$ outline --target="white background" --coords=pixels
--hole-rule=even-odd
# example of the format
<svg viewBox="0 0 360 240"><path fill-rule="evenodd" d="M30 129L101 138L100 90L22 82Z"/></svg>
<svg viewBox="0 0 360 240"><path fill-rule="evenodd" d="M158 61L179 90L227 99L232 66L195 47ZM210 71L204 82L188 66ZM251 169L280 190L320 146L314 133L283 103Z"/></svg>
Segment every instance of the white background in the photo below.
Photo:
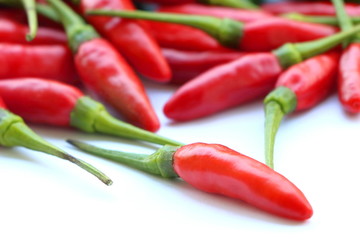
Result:
<svg viewBox="0 0 360 240"><path fill-rule="evenodd" d="M360 239L359 225L360 207L360 116L349 116L343 112L335 93L314 109L287 117L282 123L277 136L275 152L275 169L291 180L304 192L314 209L314 216L306 222L294 222L267 214L239 201L201 192L182 181L162 179L101 158L82 153L66 143L63 139L72 138L87 141L104 147L149 154L156 149L156 145L148 145L112 137L82 133L76 130L29 125L38 133L54 144L99 168L113 179L114 184L108 187L89 174L72 164L57 158L22 148L0 148L0 239L7 240L20 239L171 239L310 239L330 237L346 239ZM174 123L162 114L162 106L174 91L176 87L147 82L146 86L151 100L155 107L162 124L159 134L187 143L198 142L219 143L264 162L263 135L264 116L261 100L241 106L213 116L185 123Z"/></svg>

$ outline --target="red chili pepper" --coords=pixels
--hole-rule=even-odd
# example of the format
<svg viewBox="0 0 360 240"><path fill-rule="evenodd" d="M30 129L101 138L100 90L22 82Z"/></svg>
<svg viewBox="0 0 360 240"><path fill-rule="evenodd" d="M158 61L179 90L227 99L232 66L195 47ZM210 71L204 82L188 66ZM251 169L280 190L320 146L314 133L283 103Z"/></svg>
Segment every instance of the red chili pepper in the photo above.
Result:
<svg viewBox="0 0 360 240"><path fill-rule="evenodd" d="M55 146L48 142L38 135L33 131L26 125L21 117L12 113L7 110L4 102L0 96L0 146L10 147L21 146L33 150L38 151L55 156L73 163L95 176L107 185L111 185L113 181L103 173L94 167L87 163L81 160L76 158Z"/></svg>
<svg viewBox="0 0 360 240"><path fill-rule="evenodd" d="M117 50L107 41L99 36L96 31L69 7L63 2L59 0L47 0L50 4L57 12L61 18L69 39L69 43L74 54L75 61L75 65L83 83L90 89L111 105L125 117L128 121L149 131L155 131L159 129L160 123L145 91L143 84Z"/></svg>
<svg viewBox="0 0 360 240"><path fill-rule="evenodd" d="M267 3L262 4L261 8L265 11L275 14L298 13L308 15L322 15L326 16L335 15L336 13L335 9L331 2L319 1L296 2L294 1L283 1L279 2L275 2ZM358 4L348 3L346 5L346 9L349 15L354 16L360 16L360 7Z"/></svg>
<svg viewBox="0 0 360 240"><path fill-rule="evenodd" d="M155 134L136 127L116 119L109 114L103 105L84 95L79 89L74 86L55 81L45 79L29 78L23 78L21 79L12 79L0 81L0 93L10 110L19 115L27 121L39 124L45 124L64 127L74 127L83 131L91 133L95 132L100 133L128 138L135 139L161 144L182 145L181 143Z"/></svg>
<svg viewBox="0 0 360 240"><path fill-rule="evenodd" d="M185 14L200 15L204 15L217 17L222 18L230 18L244 23L248 23L253 21L262 20L266 18L273 17L273 15L264 11L260 10L250 10L233 8L216 6L207 6L202 4L191 3L187 4L182 4L174 6L170 6L162 7L158 8L157 12L168 12Z"/></svg>
<svg viewBox="0 0 360 240"><path fill-rule="evenodd" d="M22 24L12 20L8 18L5 18L0 15L0 42L8 42L25 44L29 43L34 44L66 44L67 38L64 32L60 30L44 27L39 27L37 31L36 37L30 42L25 39L25 37L28 31L28 27Z"/></svg>
<svg viewBox="0 0 360 240"><path fill-rule="evenodd" d="M181 86L167 102L164 107L164 112L167 117L179 121L185 121L206 116L263 96L271 90L274 86L277 78L283 70L306 59L328 50L336 46L345 39L356 33L356 28L349 31L342 32L326 38L302 43L290 44L286 44L279 48L269 53L253 53L236 60L211 69Z"/></svg>
<svg viewBox="0 0 360 240"><path fill-rule="evenodd" d="M360 46L359 39L360 41L360 36L358 33L357 35L345 42L344 41L343 47L345 48L342 53L339 66L338 87L338 94L341 104L345 110L350 113L360 113L360 72L359 68L360 64ZM352 28L354 24L346 12L346 9L343 1L339 0L332 0L333 4L336 9L336 14L342 30L347 30Z"/></svg>
<svg viewBox="0 0 360 240"><path fill-rule="evenodd" d="M146 21L152 34L157 41L161 47L183 50L192 51L222 51L227 49L220 44L217 40L212 37L204 32L195 28L177 24L164 23L160 22L150 21Z"/></svg>
<svg viewBox="0 0 360 240"><path fill-rule="evenodd" d="M286 43L302 42L321 38L332 35L338 30L334 27L325 25L305 22L301 22L283 18L275 17L265 19L251 22L246 24L227 18L219 18L208 16L158 12L142 11L119 11L113 10L99 9L88 11L88 14L102 15L107 16L115 16L133 19L141 19L171 23L182 24L200 29L218 40L223 46L240 49L244 51L270 51Z"/></svg>
<svg viewBox="0 0 360 240"><path fill-rule="evenodd" d="M266 119L265 124L265 150L266 162L269 167L273 168L273 158L275 135L284 116L293 112L312 108L313 107L328 96L335 85L335 78L337 74L337 68L340 56L338 52L330 52L310 58L289 68L289 69L282 73L277 81L275 89L267 95L264 101L265 107L265 115Z"/></svg>
<svg viewBox="0 0 360 240"><path fill-rule="evenodd" d="M75 69L71 52L65 45L26 45L6 43L0 43L0 79L24 77L31 77L50 78L73 84L79 83L79 78Z"/></svg>
<svg viewBox="0 0 360 240"><path fill-rule="evenodd" d="M171 77L171 72L167 63L161 53L160 47L147 28L147 26L136 20L129 20L110 17L88 16L87 19L91 24L119 50L134 68L137 71L144 76L150 79L161 82L168 82ZM102 8L124 10L134 10L135 8L130 0L114 0L110 1L102 0L83 0L81 3L81 11L83 12L94 9Z"/></svg>
<svg viewBox="0 0 360 240"><path fill-rule="evenodd" d="M145 155L115 151L100 148L78 141L72 140L68 140L69 143L87 152L129 165L147 172L169 178L174 178L179 177L196 188L206 192L218 194L241 200L249 204L272 214L291 219L302 221L310 218L313 213L312 207L302 192L292 183L286 178L260 162L222 145L218 144L195 143L179 147L165 146L149 156Z"/></svg>
<svg viewBox="0 0 360 240"><path fill-rule="evenodd" d="M189 51L184 51L172 49L168 49L164 48L162 51L164 56L169 64L172 71L173 75L171 82L178 84L182 84L206 71L207 70L218 65L229 62L244 56L245 53L234 51L203 51L199 52Z"/></svg>

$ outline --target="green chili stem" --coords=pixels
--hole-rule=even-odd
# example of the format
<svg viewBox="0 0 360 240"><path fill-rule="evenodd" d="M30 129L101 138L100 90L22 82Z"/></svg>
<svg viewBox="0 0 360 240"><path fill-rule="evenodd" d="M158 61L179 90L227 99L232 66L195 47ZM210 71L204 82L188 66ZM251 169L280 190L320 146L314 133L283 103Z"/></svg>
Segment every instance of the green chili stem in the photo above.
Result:
<svg viewBox="0 0 360 240"><path fill-rule="evenodd" d="M75 164L95 176L100 180L107 185L111 185L113 181L103 173L91 165L81 160L74 157L46 141L30 129L24 122L22 118L3 109L0 109L0 144L7 147L11 147L20 146L33 150L38 151L61 158L62 159L67 160Z"/></svg>
<svg viewBox="0 0 360 240"><path fill-rule="evenodd" d="M46 4L42 4L38 3L36 5L36 11L40 14L54 21L55 22L61 22L61 21L57 13L53 8Z"/></svg>
<svg viewBox="0 0 360 240"><path fill-rule="evenodd" d="M29 31L26 36L26 39L29 41L33 40L36 36L38 27L38 23L36 11L35 6L36 5L35 0L21 0L27 15L28 23L29 27Z"/></svg>
<svg viewBox="0 0 360 240"><path fill-rule="evenodd" d="M336 14L341 30L344 31L351 29L354 27L353 23L351 19L347 13L345 7L343 0L332 0L332 3L335 8L336 12ZM359 33L357 34L351 38L348 39L343 42L343 47L345 48L347 47L349 43L360 40L360 37Z"/></svg>
<svg viewBox="0 0 360 240"><path fill-rule="evenodd" d="M195 15L182 14L170 13L164 13L144 11L139 10L137 11L124 11L104 9L88 10L86 14L94 15L113 16L134 19L140 19L164 22L170 23L181 24L193 27L202 30L216 39L222 44L228 47L232 47L234 48L238 47L239 42L242 36L243 28L243 24L237 21L226 18L223 19L209 16Z"/></svg>
<svg viewBox="0 0 360 240"><path fill-rule="evenodd" d="M286 114L291 113L296 107L297 103L297 99L295 93L290 89L286 87L278 87L267 95L264 101L265 109L265 162L269 167L274 168L274 160L273 160L275 140L276 134L278 130L282 120Z"/></svg>
<svg viewBox="0 0 360 240"><path fill-rule="evenodd" d="M337 33L327 37L316 40L298 43L288 43L274 50L273 52L277 57L282 67L285 69L291 66L304 60L317 55L325 52L335 47L340 44L345 40L351 37L360 32L360 25L347 30Z"/></svg>
<svg viewBox="0 0 360 240"><path fill-rule="evenodd" d="M248 0L199 0L199 2L211 5L215 5L228 7L246 9L257 9L260 7Z"/></svg>
<svg viewBox="0 0 360 240"><path fill-rule="evenodd" d="M101 133L110 135L123 137L131 139L135 139L163 145L167 144L177 146L183 145L184 144L173 140L142 129L129 124L119 120L110 115L102 104L90 98L91 97L84 96L79 99L74 109L71 114L71 125L86 132L96 133Z"/></svg>
<svg viewBox="0 0 360 240"><path fill-rule="evenodd" d="M77 52L78 48L82 43L95 38L98 38L99 36L92 26L86 23L84 19L75 12L66 4L60 0L47 0L51 6L55 10L59 17L64 27L69 40L69 44L71 49L75 53Z"/></svg>
<svg viewBox="0 0 360 240"><path fill-rule="evenodd" d="M75 140L67 140L67 142L80 149L88 153L108 159L116 162L121 163L142 171L168 178L178 177L173 168L172 163L173 162L172 157L174 153L178 148L173 146L166 145L159 149L154 153L150 155L141 154L124 152L120 151L112 150L102 148L79 141Z"/></svg>
<svg viewBox="0 0 360 240"><path fill-rule="evenodd" d="M337 18L332 16L321 16L309 15L305 15L297 13L286 13L288 14L283 14L282 17L294 20L307 22L323 24L335 26L339 26L339 22ZM360 23L360 17L350 17L350 19L352 22L352 23L356 25Z"/></svg>

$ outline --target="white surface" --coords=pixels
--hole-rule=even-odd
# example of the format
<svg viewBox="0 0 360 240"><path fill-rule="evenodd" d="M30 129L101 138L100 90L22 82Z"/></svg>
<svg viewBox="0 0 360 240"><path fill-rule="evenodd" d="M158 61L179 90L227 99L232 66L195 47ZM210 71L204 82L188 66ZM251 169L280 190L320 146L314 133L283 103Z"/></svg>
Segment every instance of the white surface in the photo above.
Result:
<svg viewBox="0 0 360 240"><path fill-rule="evenodd" d="M74 165L62 160L22 148L9 149L0 147L0 187L1 191L0 206L0 239L6 240L19 239L180 239L280 239L322 239L329 237L348 239L359 239L358 218L360 214L359 186L360 182L360 116L348 116L342 111L335 94L314 109L288 117L283 122L278 133L275 152L275 168L293 182L304 192L314 209L314 216L308 221L301 223L290 221L269 215L239 201L201 192L181 181L165 180L79 151L66 143L63 139L72 138L87 141L105 147L145 153L151 153L156 147L111 137L96 135L90 135L74 130L31 125L35 131L53 143L76 156L85 160L107 173L115 183L110 187L105 186L95 178ZM146 83L148 92L162 123L162 129L157 133L188 143L199 141L223 144L263 162L263 126L264 118L261 100L238 107L207 118L185 123L174 123L162 115L162 106L176 88L153 83Z"/></svg>

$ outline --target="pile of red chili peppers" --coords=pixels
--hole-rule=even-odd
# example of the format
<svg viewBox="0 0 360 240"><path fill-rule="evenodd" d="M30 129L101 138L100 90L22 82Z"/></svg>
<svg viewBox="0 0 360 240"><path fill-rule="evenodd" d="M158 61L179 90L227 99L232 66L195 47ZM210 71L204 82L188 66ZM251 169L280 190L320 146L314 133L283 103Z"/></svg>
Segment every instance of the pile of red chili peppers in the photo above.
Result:
<svg viewBox="0 0 360 240"><path fill-rule="evenodd" d="M360 16L360 5L341 0L321 1L276 1L226 0L220 1L189 0L185 1L143 0L88 0L72 1L50 0L2 0L0 4L0 145L6 147L21 146L69 160L91 173L110 186L111 180L97 169L48 143L30 129L27 123L45 124L60 127L70 127L90 133L99 133L164 145L152 155L147 155L102 149L77 140L66 140L71 144L82 150L167 178L180 178L202 191L219 194L238 199L274 215L302 221L310 218L314 211L302 192L286 178L274 170L274 156L275 136L281 122L287 114L313 108L336 90L344 110L352 114L360 113L360 27L356 25ZM143 81L154 81L160 84L173 84L178 89L164 105L164 115L175 121L189 121L242 105L260 98L264 98L265 120L265 164L219 144L194 143L185 144L157 134L161 124L146 93ZM119 116L113 116L106 109L107 105L116 110ZM88 91L95 94L99 101L87 96Z"/></svg>

